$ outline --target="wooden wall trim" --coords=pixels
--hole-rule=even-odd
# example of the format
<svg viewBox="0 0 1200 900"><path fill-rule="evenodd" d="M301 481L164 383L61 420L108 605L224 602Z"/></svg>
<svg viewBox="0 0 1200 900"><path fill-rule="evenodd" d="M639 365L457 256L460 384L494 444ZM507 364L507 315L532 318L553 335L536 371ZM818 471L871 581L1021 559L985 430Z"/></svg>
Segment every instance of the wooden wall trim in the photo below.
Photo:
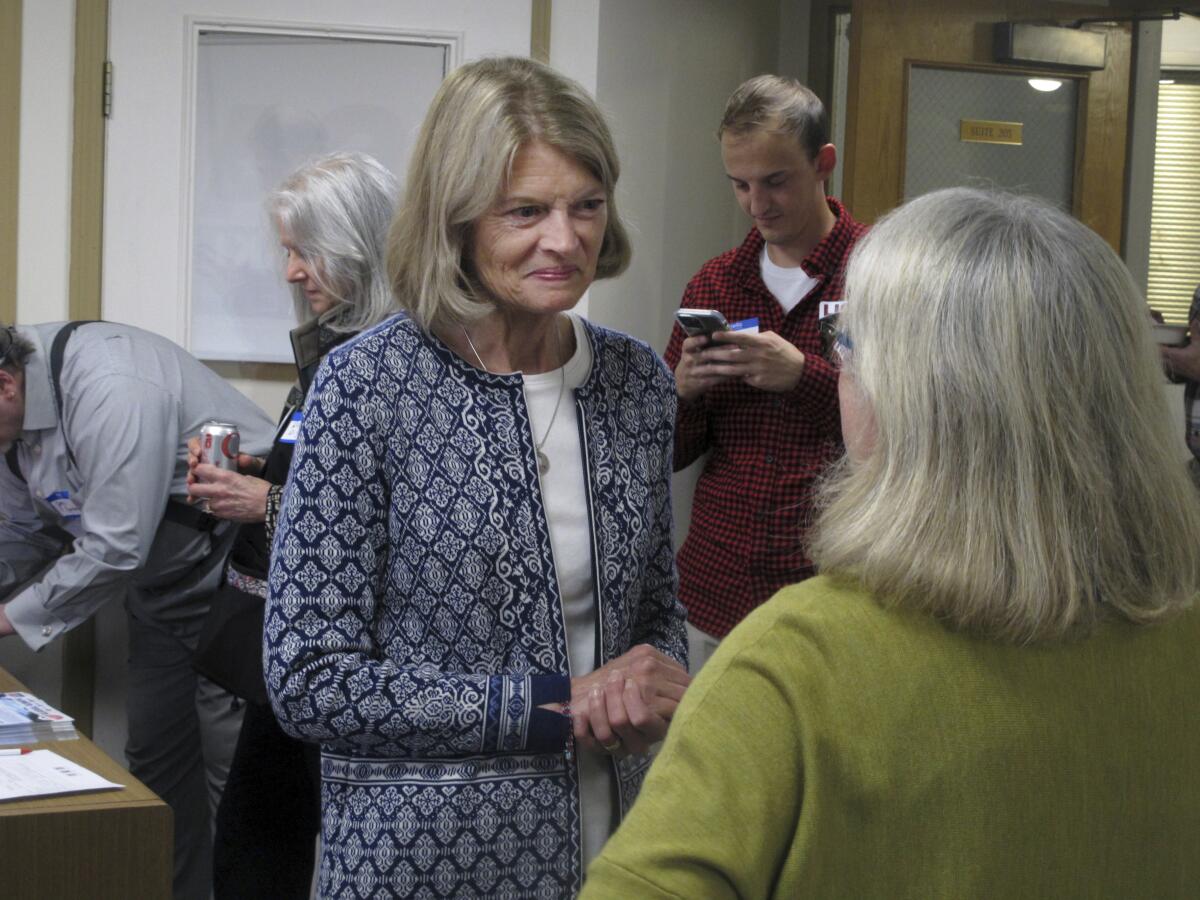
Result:
<svg viewBox="0 0 1200 900"><path fill-rule="evenodd" d="M101 317L102 239L105 126L103 113L104 65L107 53L108 0L75 0L75 39L69 283L69 318L74 319L97 319ZM95 666L95 621L90 619L65 636L62 663L62 708L74 717L79 731L90 736L93 732Z"/></svg>
<svg viewBox="0 0 1200 900"><path fill-rule="evenodd" d="M0 0L0 322L11 325L16 319L17 299L18 220L22 23L22 0Z"/></svg>
<svg viewBox="0 0 1200 900"><path fill-rule="evenodd" d="M552 0L532 0L531 44L530 55L534 60L548 64L550 60L551 26L551 10Z"/></svg>
<svg viewBox="0 0 1200 900"><path fill-rule="evenodd" d="M1103 237L1119 255L1122 248L1131 77L1132 29L1127 25L1108 28L1108 64L1105 70L1090 75L1086 89L1087 113L1077 173L1075 214L1087 225Z"/></svg>
<svg viewBox="0 0 1200 900"><path fill-rule="evenodd" d="M101 316L102 236L105 124L103 113L104 65L107 53L108 0L76 0L73 124L69 292L69 314L71 319L95 319Z"/></svg>

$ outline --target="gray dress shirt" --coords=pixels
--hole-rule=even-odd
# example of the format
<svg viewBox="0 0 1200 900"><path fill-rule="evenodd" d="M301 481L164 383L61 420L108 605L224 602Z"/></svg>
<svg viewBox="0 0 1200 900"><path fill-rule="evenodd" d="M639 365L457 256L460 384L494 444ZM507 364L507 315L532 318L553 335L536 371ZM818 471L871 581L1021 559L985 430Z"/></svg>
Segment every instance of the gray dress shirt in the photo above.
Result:
<svg viewBox="0 0 1200 900"><path fill-rule="evenodd" d="M89 618L106 600L128 596L133 614L168 622L199 618L204 609L186 601L215 586L228 527L210 534L163 519L169 498L186 498L187 442L211 418L238 425L243 452L261 455L268 450L275 425L265 413L183 349L162 337L128 326L94 322L78 329L67 342L61 379L64 422L60 424L50 382L49 348L62 322L18 328L37 348L25 366L25 415L17 453L25 484L0 464L0 596L11 593L5 610L17 633L35 650ZM57 526L75 538L69 549L45 534L45 526ZM74 466L67 455L68 443L75 458Z"/></svg>

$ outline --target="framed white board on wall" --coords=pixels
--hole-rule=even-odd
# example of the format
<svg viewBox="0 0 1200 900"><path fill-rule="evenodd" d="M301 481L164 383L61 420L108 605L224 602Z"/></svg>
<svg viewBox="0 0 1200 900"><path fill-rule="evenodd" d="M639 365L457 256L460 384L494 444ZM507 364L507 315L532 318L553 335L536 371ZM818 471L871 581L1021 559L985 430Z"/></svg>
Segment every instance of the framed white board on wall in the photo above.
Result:
<svg viewBox="0 0 1200 900"><path fill-rule="evenodd" d="M267 197L291 171L314 157L343 149L370 153L402 181L420 124L439 84L456 61L458 46L454 36L356 34L194 24L194 104L191 120L190 227L182 257L189 270L185 291L188 313L187 348L199 358L214 361L289 362L293 359L287 332L296 325L290 291L283 279L283 252L266 208Z"/></svg>

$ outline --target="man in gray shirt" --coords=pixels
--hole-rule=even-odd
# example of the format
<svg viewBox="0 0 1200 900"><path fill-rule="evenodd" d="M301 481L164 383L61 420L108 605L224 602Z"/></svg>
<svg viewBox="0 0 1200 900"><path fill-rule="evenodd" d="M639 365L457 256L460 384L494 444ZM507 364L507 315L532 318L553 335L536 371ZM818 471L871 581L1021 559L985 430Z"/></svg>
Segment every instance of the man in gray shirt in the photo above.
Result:
<svg viewBox="0 0 1200 900"><path fill-rule="evenodd" d="M187 441L209 419L237 424L245 453L265 454L273 433L272 421L255 405L171 341L132 327L95 321L71 331L62 323L15 328L0 326L0 490L0 598L0 636L17 634L35 651L86 620L114 597L126 603L130 636L127 756L131 772L169 803L175 815L175 897L205 899L209 892L211 853L208 784L220 784L235 742L238 719L231 697L193 673L190 659L212 594L217 585L233 530L186 506Z"/></svg>

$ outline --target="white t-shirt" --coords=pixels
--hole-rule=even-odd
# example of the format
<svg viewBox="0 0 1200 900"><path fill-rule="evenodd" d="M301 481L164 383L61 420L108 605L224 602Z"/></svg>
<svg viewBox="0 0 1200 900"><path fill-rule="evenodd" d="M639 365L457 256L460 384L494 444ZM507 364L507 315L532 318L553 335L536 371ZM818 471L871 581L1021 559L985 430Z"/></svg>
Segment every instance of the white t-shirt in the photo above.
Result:
<svg viewBox="0 0 1200 900"><path fill-rule="evenodd" d="M763 282L782 307L785 313L789 313L820 283L820 279L810 276L801 266L789 267L778 266L770 260L765 243L760 254L760 269Z"/></svg>
<svg viewBox="0 0 1200 900"><path fill-rule="evenodd" d="M572 676L581 676L595 670L596 600L583 457L573 391L586 381L592 365L591 348L579 317L571 315L577 349L565 366L545 373L522 376L535 447L545 437L542 447L551 464L540 480L567 631L568 652ZM585 867L599 852L609 836L613 819L613 772L609 757L581 751L577 755L581 800L583 862Z"/></svg>

